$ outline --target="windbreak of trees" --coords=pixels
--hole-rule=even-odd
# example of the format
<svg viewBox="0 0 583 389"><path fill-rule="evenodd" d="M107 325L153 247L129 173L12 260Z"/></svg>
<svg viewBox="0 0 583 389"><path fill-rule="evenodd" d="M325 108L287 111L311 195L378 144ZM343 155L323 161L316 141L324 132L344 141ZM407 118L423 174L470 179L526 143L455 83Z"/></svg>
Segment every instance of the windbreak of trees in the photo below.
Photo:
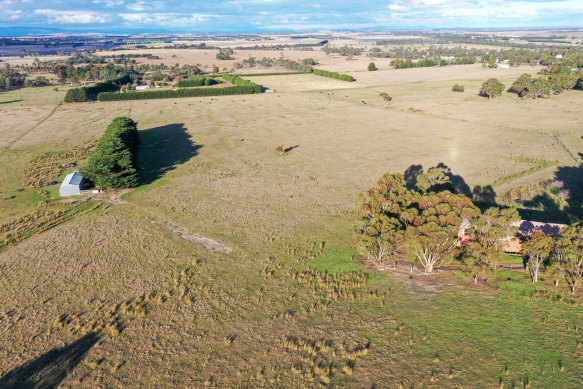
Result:
<svg viewBox="0 0 583 389"><path fill-rule="evenodd" d="M100 93L104 92L115 91L122 85L129 83L132 79L126 74L124 74L116 79L103 82L99 82L91 86L75 88L68 90L64 100L66 103L79 102L87 102L95 99Z"/></svg>
<svg viewBox="0 0 583 389"><path fill-rule="evenodd" d="M181 80L177 82L176 86L180 88L187 87L191 87L208 86L212 85L217 84L216 80L212 78L200 75L194 75L185 80Z"/></svg>
<svg viewBox="0 0 583 389"><path fill-rule="evenodd" d="M98 187L103 188L128 188L137 186L139 182L139 178L136 163L136 158L138 150L138 146L140 142L137 129L137 123L127 117L116 117L108 126L105 133L90 156L87 166L81 171L82 175Z"/></svg>
<svg viewBox="0 0 583 389"><path fill-rule="evenodd" d="M257 93L255 88L251 86L228 86L230 87L214 88L183 88L176 90L159 90L121 93L117 92L103 92L98 94L97 100L101 102L112 101L135 100L157 99L170 98L195 97L230 95L252 94Z"/></svg>
<svg viewBox="0 0 583 389"><path fill-rule="evenodd" d="M260 85L244 79L236 75L226 74L222 74L222 78L231 83L235 86L249 87L253 89L253 93L261 93L263 90L262 86Z"/></svg>
<svg viewBox="0 0 583 389"><path fill-rule="evenodd" d="M317 75L341 80L351 82L355 81L355 79L351 76L346 74L342 74L335 72L331 72L324 70L318 69L314 69L313 73Z"/></svg>
<svg viewBox="0 0 583 389"><path fill-rule="evenodd" d="M404 60L398 59L394 59L396 60L391 61L391 65L396 69L414 68L423 67L444 66L448 64L446 60L440 60L424 59L414 62L409 59Z"/></svg>

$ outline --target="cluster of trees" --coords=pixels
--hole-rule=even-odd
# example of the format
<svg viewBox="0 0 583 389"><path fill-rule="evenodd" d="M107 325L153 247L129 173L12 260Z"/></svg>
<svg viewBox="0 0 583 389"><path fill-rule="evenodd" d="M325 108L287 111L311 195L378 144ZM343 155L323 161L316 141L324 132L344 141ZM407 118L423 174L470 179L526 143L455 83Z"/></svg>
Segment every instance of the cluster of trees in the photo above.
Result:
<svg viewBox="0 0 583 389"><path fill-rule="evenodd" d="M325 70L315 69L313 71L314 74L326 77L333 78L345 81L352 82L356 80L351 76L346 74L342 74L335 72L330 72Z"/></svg>
<svg viewBox="0 0 583 389"><path fill-rule="evenodd" d="M194 75L185 80L178 81L176 85L181 88L184 87L191 87L208 86L213 85L218 83L214 78L200 75Z"/></svg>
<svg viewBox="0 0 583 389"><path fill-rule="evenodd" d="M570 73L558 73L547 76L533 77L529 74L525 73L520 76L511 86L508 91L512 93L515 93L522 98L531 98L533 99L549 97L554 94L558 94L566 90L570 90L576 87L581 78L580 74L568 72Z"/></svg>
<svg viewBox="0 0 583 389"><path fill-rule="evenodd" d="M253 81L246 80L238 76L229 74L223 74L221 77L235 86L238 86L252 88L253 92L251 93L262 93L263 89L261 85L251 82Z"/></svg>
<svg viewBox="0 0 583 389"><path fill-rule="evenodd" d="M359 231L359 239L358 246L360 253L381 264L400 258L409 261L413 265L420 265L425 272L430 273L436 268L457 260L471 273L475 282L483 269L495 267L502 249L501 240L514 232L515 228L510 225L520 219L515 208L500 209L494 206L482 213L466 195L455 193L449 177L443 169L435 167L417 176L415 180L407 179L400 173L382 175L376 186L361 195L361 204L360 208L363 224Z"/></svg>
<svg viewBox="0 0 583 389"><path fill-rule="evenodd" d="M8 65L0 69L0 91L4 90L8 90L18 88L24 86L25 80L25 75L18 72Z"/></svg>
<svg viewBox="0 0 583 389"><path fill-rule="evenodd" d="M66 103L79 102L85 102L94 100L100 93L118 90L120 86L130 83L131 79L127 74L124 74L115 79L97 83L91 86L75 88L68 90L64 100Z"/></svg>
<svg viewBox="0 0 583 389"><path fill-rule="evenodd" d="M100 188L128 188L137 186L139 182L138 170L136 164L136 158L138 150L138 146L140 142L137 129L137 123L127 117L116 117L108 126L105 133L90 156L87 166L81 172L84 177Z"/></svg>
<svg viewBox="0 0 583 389"><path fill-rule="evenodd" d="M228 86L230 87L214 88L183 88L176 90L164 89L166 90L159 90L135 92L127 92L123 93L115 92L103 92L98 94L97 100L101 102L110 101L135 100L157 99L170 98L195 97L250 94L257 93L255 87L251 86Z"/></svg>
<svg viewBox="0 0 583 389"><path fill-rule="evenodd" d="M575 293L580 281L583 276L583 228L580 223L572 226L562 228L555 237L549 237L541 231L536 231L523 242L523 250L527 258L527 264L533 283L537 283L539 274L543 268L546 268L549 274L558 275L565 280L570 289L571 293Z"/></svg>
<svg viewBox="0 0 583 389"><path fill-rule="evenodd" d="M499 81L498 79L494 78L490 78L482 84L479 93L480 96L488 97L488 99L501 95L505 88L504 84Z"/></svg>
<svg viewBox="0 0 583 389"><path fill-rule="evenodd" d="M217 54L216 55L216 59L219 60L231 60L231 55L233 54L233 50L229 48L225 48L225 49L220 48Z"/></svg>

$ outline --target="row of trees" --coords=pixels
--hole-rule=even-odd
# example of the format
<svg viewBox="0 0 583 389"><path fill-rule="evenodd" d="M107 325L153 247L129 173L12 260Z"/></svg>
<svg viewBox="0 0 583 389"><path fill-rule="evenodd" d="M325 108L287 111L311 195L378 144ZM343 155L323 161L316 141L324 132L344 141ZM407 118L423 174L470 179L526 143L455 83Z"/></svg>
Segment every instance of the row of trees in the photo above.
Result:
<svg viewBox="0 0 583 389"><path fill-rule="evenodd" d="M345 81L352 82L356 80L351 76L346 74L342 74L335 72L331 72L324 70L318 69L314 69L313 72L316 75L318 75L326 77L333 78Z"/></svg>
<svg viewBox="0 0 583 389"><path fill-rule="evenodd" d="M236 75L226 74L222 74L221 77L235 86L248 87L253 89L253 93L262 93L263 89L261 85L251 82L253 81L246 80Z"/></svg>
<svg viewBox="0 0 583 389"><path fill-rule="evenodd" d="M116 117L108 126L105 133L90 156L87 166L81 172L84 177L100 188L128 188L137 186L139 182L138 170L136 164L136 159L138 150L138 146L140 142L137 129L137 123L127 117Z"/></svg>

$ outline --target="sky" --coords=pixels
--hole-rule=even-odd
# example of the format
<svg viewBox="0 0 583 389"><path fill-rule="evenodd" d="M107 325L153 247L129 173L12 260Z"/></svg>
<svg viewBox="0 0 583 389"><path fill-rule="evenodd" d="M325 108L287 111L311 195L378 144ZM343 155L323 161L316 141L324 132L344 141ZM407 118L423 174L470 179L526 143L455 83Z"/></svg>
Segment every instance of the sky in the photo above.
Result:
<svg viewBox="0 0 583 389"><path fill-rule="evenodd" d="M171 0L159 1L133 0L0 0L0 27L23 26L60 28L65 30L98 31L120 31L142 30L177 32L259 32L327 30L392 29L425 28L494 28L525 27L534 28L557 27L583 27L583 0L360 0L234 0L190 1Z"/></svg>

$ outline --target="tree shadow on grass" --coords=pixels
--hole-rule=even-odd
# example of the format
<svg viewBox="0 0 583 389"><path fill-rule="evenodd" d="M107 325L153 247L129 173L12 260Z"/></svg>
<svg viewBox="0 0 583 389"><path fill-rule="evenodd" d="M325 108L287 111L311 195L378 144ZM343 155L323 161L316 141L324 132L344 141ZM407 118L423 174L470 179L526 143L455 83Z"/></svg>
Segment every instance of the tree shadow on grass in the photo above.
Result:
<svg viewBox="0 0 583 389"><path fill-rule="evenodd" d="M8 104L18 102L24 101L21 99L17 99L17 100L1 101L0 100L0 104Z"/></svg>
<svg viewBox="0 0 583 389"><path fill-rule="evenodd" d="M7 373L4 377L0 378L0 388L7 389L25 389L40 388L45 389L58 387L71 371L81 362L88 351L96 344L99 339L98 335L94 333L90 333L67 346L54 349L27 363Z"/></svg>
<svg viewBox="0 0 583 389"><path fill-rule="evenodd" d="M581 221L583 217L582 207L583 205L583 165L579 165L575 166L559 166L555 175L555 179L564 182L564 188L568 190L571 196L566 201L567 205L565 208L567 215L571 222ZM583 153L578 153L579 157L583 158Z"/></svg>
<svg viewBox="0 0 583 389"><path fill-rule="evenodd" d="M140 183L143 185L149 184L160 178L177 166L186 162L198 154L198 150L203 146L195 143L187 132L183 123L179 124L172 124L139 131L140 141L140 146L137 159L137 162L140 169Z"/></svg>

